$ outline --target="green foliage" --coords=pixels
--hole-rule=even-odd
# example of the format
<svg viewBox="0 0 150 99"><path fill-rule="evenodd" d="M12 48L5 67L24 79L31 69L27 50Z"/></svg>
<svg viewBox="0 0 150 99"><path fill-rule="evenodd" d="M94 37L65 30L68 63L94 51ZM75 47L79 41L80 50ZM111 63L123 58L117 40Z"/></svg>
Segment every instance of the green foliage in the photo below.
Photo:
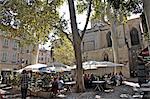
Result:
<svg viewBox="0 0 150 99"><path fill-rule="evenodd" d="M20 77L21 76L17 75L13 77L11 77L11 84L15 86L19 86L20 84Z"/></svg>
<svg viewBox="0 0 150 99"><path fill-rule="evenodd" d="M78 0L77 3L77 10L79 14L81 14L87 9L88 3L86 0Z"/></svg>
<svg viewBox="0 0 150 99"><path fill-rule="evenodd" d="M102 0L92 0L92 4L93 16L94 20L95 18L99 19L103 17L103 14L105 14L105 9L104 11L105 7L105 2L102 2ZM89 0L78 0L77 3L77 10L79 14L81 14L85 11L86 11L89 5L89 1L88 3Z"/></svg>
<svg viewBox="0 0 150 99"><path fill-rule="evenodd" d="M62 39L59 40L59 43L55 44L54 51L54 57L57 62L63 63L69 65L71 65L75 60L74 54L73 47L70 41L64 36L60 38Z"/></svg>
<svg viewBox="0 0 150 99"><path fill-rule="evenodd" d="M28 5L26 1L25 3L25 0L8 0L10 1L4 4L5 5L0 5L1 6L0 13L1 11L0 16L1 20L6 18L7 17L2 14L10 9L17 14L15 17L12 18L17 19L21 22L18 29L12 28L9 24L8 26L4 25L1 22L0 27L2 31L7 31L6 37L7 36L12 37L12 38L16 37L20 37L19 38L23 44L43 44L48 41L48 36L52 31L53 33L53 25L54 25L59 22L59 18L58 7L63 4L63 1L65 0L54 0L49 4L48 5L47 0L35 0L33 4L32 5Z"/></svg>
<svg viewBox="0 0 150 99"><path fill-rule="evenodd" d="M93 13L92 19L101 20L108 23L114 19L114 10L117 10L116 16L117 14L118 23L125 23L127 20L127 16L130 16L132 12L133 13L140 13L142 10L142 2L141 4L140 0L92 0L92 11L93 9L92 15ZM77 9L79 13L83 13L87 8L88 4L88 0L78 0L77 7L79 9Z"/></svg>

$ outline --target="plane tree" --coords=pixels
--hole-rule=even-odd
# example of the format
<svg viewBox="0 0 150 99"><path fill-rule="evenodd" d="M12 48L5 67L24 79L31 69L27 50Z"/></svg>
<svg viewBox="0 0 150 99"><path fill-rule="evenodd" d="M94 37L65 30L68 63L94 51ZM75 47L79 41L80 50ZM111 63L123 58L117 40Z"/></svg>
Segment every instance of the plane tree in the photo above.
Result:
<svg viewBox="0 0 150 99"><path fill-rule="evenodd" d="M33 58L32 64L33 64L37 63L38 57L38 49L39 44L43 44L48 41L49 37L49 34L53 32L54 28L53 29L53 25L59 22L59 20L60 16L58 11L60 6L63 4L63 0L1 0L0 5L0 27L1 31L5 31L3 33L4 36L11 38L18 38L20 42L20 45L24 45L22 46L29 45L27 46L32 45L33 47L32 53L33 55L32 60Z"/></svg>

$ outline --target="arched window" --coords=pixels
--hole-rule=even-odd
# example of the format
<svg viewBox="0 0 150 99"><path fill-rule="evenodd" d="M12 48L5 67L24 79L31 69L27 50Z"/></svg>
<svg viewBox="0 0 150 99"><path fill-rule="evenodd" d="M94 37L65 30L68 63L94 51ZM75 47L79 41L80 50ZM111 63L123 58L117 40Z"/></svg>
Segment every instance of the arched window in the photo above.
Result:
<svg viewBox="0 0 150 99"><path fill-rule="evenodd" d="M107 53L104 53L103 58L104 56L104 61L109 61L109 57Z"/></svg>
<svg viewBox="0 0 150 99"><path fill-rule="evenodd" d="M131 31L130 32L131 41L131 45L138 45L140 43L139 40L138 30L137 29L133 27Z"/></svg>
<svg viewBox="0 0 150 99"><path fill-rule="evenodd" d="M111 32L110 31L106 34L106 38L108 47L112 47L112 43L111 36Z"/></svg>

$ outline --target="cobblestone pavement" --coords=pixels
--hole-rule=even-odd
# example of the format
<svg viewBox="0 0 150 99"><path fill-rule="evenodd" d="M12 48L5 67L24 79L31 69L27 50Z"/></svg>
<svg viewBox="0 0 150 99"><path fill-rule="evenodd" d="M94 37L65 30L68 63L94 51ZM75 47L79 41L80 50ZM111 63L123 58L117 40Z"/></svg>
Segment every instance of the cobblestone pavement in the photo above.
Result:
<svg viewBox="0 0 150 99"><path fill-rule="evenodd" d="M98 99L133 99L131 98L120 98L120 95L123 94L127 94L131 95L133 94L132 87L126 86L127 85L122 85L120 86L114 87L114 91L112 92L108 92L110 93L96 91L90 90L85 91L87 92L81 93L72 93L70 92L66 93L65 98L60 98L63 99L97 99L95 98L96 96L100 97L98 96L102 97ZM21 95L20 92L16 92L18 93L14 95L16 96L10 96L12 97L6 99L21 99ZM45 98L33 97L27 97L27 99L43 99ZM59 98L46 98L49 99L61 99Z"/></svg>
<svg viewBox="0 0 150 99"><path fill-rule="evenodd" d="M123 85L121 86L114 87L114 91L112 92L107 93L105 92L92 91L83 93L73 93L69 95L68 95L66 99L95 99L96 96L101 97L100 99L131 99L131 97L125 98L120 98L121 93L122 94L126 94L131 95L133 94L132 88L128 86Z"/></svg>
<svg viewBox="0 0 150 99"><path fill-rule="evenodd" d="M121 86L115 87L113 92L107 93L102 92L104 93L98 93L98 96L99 94L102 98L107 99L126 99L124 98L120 98L121 93L122 94L133 95L133 92L132 87L127 86L123 85ZM129 98L130 97L126 98L129 99Z"/></svg>

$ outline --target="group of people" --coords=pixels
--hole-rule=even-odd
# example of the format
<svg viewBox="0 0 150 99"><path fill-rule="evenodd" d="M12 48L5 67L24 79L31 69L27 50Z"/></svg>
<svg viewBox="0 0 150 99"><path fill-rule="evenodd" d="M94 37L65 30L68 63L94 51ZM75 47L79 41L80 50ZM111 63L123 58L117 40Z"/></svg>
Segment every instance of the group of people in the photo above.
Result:
<svg viewBox="0 0 150 99"><path fill-rule="evenodd" d="M94 75L95 74L84 74L84 84L86 89L93 87L92 85L92 81L95 81L96 79Z"/></svg>
<svg viewBox="0 0 150 99"><path fill-rule="evenodd" d="M73 77L71 77L71 74L65 75L66 74L61 75L57 75L57 74L49 76L51 75L48 75L44 74L39 76L31 75L30 74L30 73L25 70L23 70L21 75L20 78L21 87L22 99L26 99L27 93L28 85L31 85L28 83L33 81L31 80L36 80L34 81L41 79L42 83L43 81L42 86L43 84L47 84L51 85L50 84L52 85L50 89L52 89L49 91L51 91L53 95L55 95L60 92L60 89L61 91L64 87L64 82L68 81L72 81L73 79ZM49 77L51 78L46 78Z"/></svg>
<svg viewBox="0 0 150 99"><path fill-rule="evenodd" d="M122 73L123 72L121 72L114 74L113 72L112 76L111 74L110 81L112 81L112 83L115 87L116 86L122 85L122 80L123 82L124 77Z"/></svg>
<svg viewBox="0 0 150 99"><path fill-rule="evenodd" d="M121 85L123 80L123 76L122 72L120 72L115 74L114 73L106 74L101 77L100 76L96 76L93 74L84 74L84 84L86 89L94 87L94 84L93 86L92 81L101 80L105 80L107 84L108 81L113 83L111 84L115 86ZM67 81L72 81L73 79L73 77L72 77L68 75L53 75L51 80L49 83L50 84L51 82L52 88L51 86L51 91L55 96L58 92L59 93L60 90L64 88L64 82L66 82L66 78L69 80ZM31 81L31 75L29 75L29 73L25 70L23 70L21 75L20 78L21 91L22 95L22 99L26 99L28 86L29 84L30 79ZM43 79L45 79L44 77ZM71 77L72 79L70 79Z"/></svg>
<svg viewBox="0 0 150 99"><path fill-rule="evenodd" d="M54 95L55 95L60 92L60 89L61 91L64 87L64 82L62 78L60 77L54 77L53 81L52 82L52 86L51 91L53 94Z"/></svg>
<svg viewBox="0 0 150 99"><path fill-rule="evenodd" d="M96 81L103 80L107 82L105 83L110 83L110 81L113 86L117 86L121 85L124 77L123 76L122 72L120 71L121 72L114 74L113 72L111 75L111 73L103 75L102 77L94 75L95 74L84 74L84 84L86 89L94 87L93 86L92 81Z"/></svg>

